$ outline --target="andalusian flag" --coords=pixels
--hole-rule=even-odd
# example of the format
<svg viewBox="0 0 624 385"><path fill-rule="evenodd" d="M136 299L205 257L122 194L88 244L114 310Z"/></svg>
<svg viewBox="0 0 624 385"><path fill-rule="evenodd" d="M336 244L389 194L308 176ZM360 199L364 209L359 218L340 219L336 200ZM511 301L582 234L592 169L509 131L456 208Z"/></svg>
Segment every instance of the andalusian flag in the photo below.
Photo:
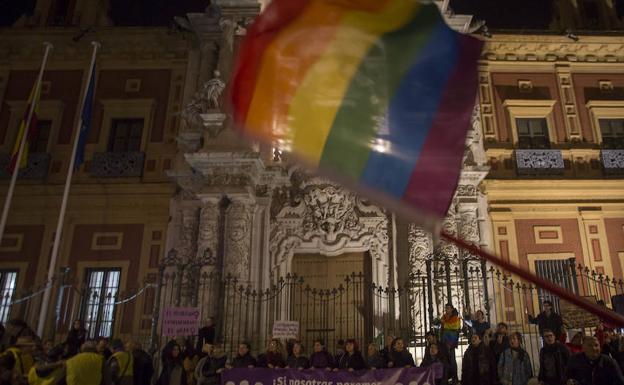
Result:
<svg viewBox="0 0 624 385"><path fill-rule="evenodd" d="M8 169L9 173L13 173L15 166L18 162L18 155L21 141L26 132L27 131L27 139L18 168L25 168L28 163L29 146L31 141L37 136L37 115L40 96L40 90L36 83L29 96L27 106L22 120L20 124L17 136L14 144ZM26 130L26 125L28 118L28 114L30 110L32 103L35 103L32 116L30 122L30 128Z"/></svg>
<svg viewBox="0 0 624 385"><path fill-rule="evenodd" d="M445 215L458 181L467 134L477 95L477 63L483 43L472 37L459 34L448 27L436 6L411 0L273 0L250 28L243 43L231 84L231 92L235 121L244 134L273 143L282 150L289 151L305 164L318 169L342 183L374 197L396 211L408 211L426 218L437 219Z"/></svg>

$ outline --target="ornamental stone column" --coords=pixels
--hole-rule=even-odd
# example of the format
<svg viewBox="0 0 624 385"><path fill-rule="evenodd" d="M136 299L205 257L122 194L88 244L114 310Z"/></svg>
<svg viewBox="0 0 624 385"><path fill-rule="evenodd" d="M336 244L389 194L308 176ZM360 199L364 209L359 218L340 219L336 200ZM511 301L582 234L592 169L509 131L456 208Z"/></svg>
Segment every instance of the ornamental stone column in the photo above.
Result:
<svg viewBox="0 0 624 385"><path fill-rule="evenodd" d="M225 275L230 275L237 278L241 282L249 283L250 278L251 256L251 230L253 226L253 220L256 203L247 197L229 196L231 203L226 211L225 242L225 250L224 271Z"/></svg>
<svg viewBox="0 0 624 385"><path fill-rule="evenodd" d="M199 226L197 242L197 256L196 258L198 267L196 279L197 294L196 303L200 310L200 318L203 322L209 317L213 317L217 310L219 302L219 291L222 275L217 266L218 258L219 232L220 210L219 206L222 196L199 196L202 203L199 216Z"/></svg>

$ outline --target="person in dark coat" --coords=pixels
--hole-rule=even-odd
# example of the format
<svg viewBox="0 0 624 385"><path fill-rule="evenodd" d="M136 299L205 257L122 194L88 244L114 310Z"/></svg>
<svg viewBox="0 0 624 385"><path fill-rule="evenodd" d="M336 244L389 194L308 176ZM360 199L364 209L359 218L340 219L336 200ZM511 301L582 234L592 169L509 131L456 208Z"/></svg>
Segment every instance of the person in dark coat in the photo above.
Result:
<svg viewBox="0 0 624 385"><path fill-rule="evenodd" d="M495 362L497 362L504 351L510 347L509 342L508 331L508 327L506 323L500 322L502 323L498 323L496 332L493 337L490 343L490 348L493 354L494 354Z"/></svg>
<svg viewBox="0 0 624 385"><path fill-rule="evenodd" d="M462 374L461 385L492 385L496 384L497 378L497 367L493 352L482 342L481 337L477 334L472 335L470 345L464 354L462 365Z"/></svg>
<svg viewBox="0 0 624 385"><path fill-rule="evenodd" d="M318 339L314 341L312 356L311 354L310 359L310 365L312 368L321 369L332 370L335 366L333 356L327 351L323 341L324 340Z"/></svg>
<svg viewBox="0 0 624 385"><path fill-rule="evenodd" d="M367 367L366 363L361 353L358 345L356 339L348 339L345 344L345 351L340 358L338 365L338 369L346 369L352 371L366 369Z"/></svg>
<svg viewBox="0 0 624 385"><path fill-rule="evenodd" d="M435 380L435 385L448 385L449 381L450 364L447 358L442 355L439 349L439 345L437 343L433 343L428 345L426 354L419 366L425 368L437 363L441 364L443 368L443 372L442 377Z"/></svg>
<svg viewBox="0 0 624 385"><path fill-rule="evenodd" d="M543 311L539 313L537 317L533 317L532 315L528 315L528 319L530 323L538 325L540 335L543 335L543 330L548 329L554 332L557 338L562 334L563 321L560 315L553 310L553 306L551 301L545 300L543 303Z"/></svg>
<svg viewBox="0 0 624 385"><path fill-rule="evenodd" d="M292 345L292 354L288 358L286 362L288 368L299 369L306 369L310 367L309 359L305 356L302 343L296 340Z"/></svg>
<svg viewBox="0 0 624 385"><path fill-rule="evenodd" d="M546 328L543 335L544 345L541 349L539 357L540 363L540 368L538 378L544 385L565 385L565 371L570 357L570 353L567 347L560 343L556 338L554 332Z"/></svg>
<svg viewBox="0 0 624 385"><path fill-rule="evenodd" d="M112 352L109 347L109 339L105 337L100 337L97 342L96 348L98 353L104 356L104 357L106 361L111 357L112 353Z"/></svg>
<svg viewBox="0 0 624 385"><path fill-rule="evenodd" d="M390 356L390 352L392 348L393 341L395 337L394 335L388 335L385 340L385 346L380 350L380 354L385 363L387 364L389 360Z"/></svg>
<svg viewBox="0 0 624 385"><path fill-rule="evenodd" d="M570 358L566 371L566 384L583 385L624 385L624 378L618 364L610 357L601 353L600 343L596 337L585 337L583 341L583 352L575 355Z"/></svg>
<svg viewBox="0 0 624 385"><path fill-rule="evenodd" d="M133 376L135 385L150 385L152 377L154 374L154 367L150 355L142 349L142 344L138 341L129 341L126 345L126 351L131 352L133 357Z"/></svg>
<svg viewBox="0 0 624 385"><path fill-rule="evenodd" d="M221 383L221 378L220 374L225 368L227 358L221 351L217 345L205 344L202 350L206 355L198 361L193 372L198 385L217 385Z"/></svg>
<svg viewBox="0 0 624 385"><path fill-rule="evenodd" d="M450 360L449 358L450 354L446 344L442 343L439 340L436 333L432 331L426 333L425 338L425 342L426 346L424 358L423 359L427 358L429 354L429 347L433 344L437 344L439 354L449 360L450 365Z"/></svg>
<svg viewBox="0 0 624 385"><path fill-rule="evenodd" d="M376 343L369 343L367 350L367 364L370 369L378 369L386 367L386 363L380 352L378 347Z"/></svg>
<svg viewBox="0 0 624 385"><path fill-rule="evenodd" d="M238 351L236 356L232 360L230 365L228 365L228 368L252 368L257 366L257 362L255 358L251 354L251 348L250 343L246 342L241 342L238 347Z"/></svg>
<svg viewBox="0 0 624 385"><path fill-rule="evenodd" d="M259 367L277 368L281 368L285 367L286 363L282 351L281 345L278 339L271 339L266 352L258 356L257 362Z"/></svg>
<svg viewBox="0 0 624 385"><path fill-rule="evenodd" d="M214 319L211 317L209 317L205 326L199 329L197 341L195 349L196 352L201 352L203 348L203 345L207 343L213 345L215 341L216 332L216 328L214 324Z"/></svg>
<svg viewBox="0 0 624 385"><path fill-rule="evenodd" d="M388 367L391 368L414 367L415 363L413 357L410 352L405 349L405 344L402 338L399 337L394 339L392 346L388 363Z"/></svg>
<svg viewBox="0 0 624 385"><path fill-rule="evenodd" d="M68 334L65 342L67 349L68 354L72 356L78 354L82 345L86 340L87 332L83 325L81 320L78 319L73 322L72 327Z"/></svg>
<svg viewBox="0 0 624 385"><path fill-rule="evenodd" d="M170 341L163 350L162 355L162 359L163 365L161 373L155 385L183 385L187 384L187 379L186 372L183 365L183 360L180 346L174 341Z"/></svg>

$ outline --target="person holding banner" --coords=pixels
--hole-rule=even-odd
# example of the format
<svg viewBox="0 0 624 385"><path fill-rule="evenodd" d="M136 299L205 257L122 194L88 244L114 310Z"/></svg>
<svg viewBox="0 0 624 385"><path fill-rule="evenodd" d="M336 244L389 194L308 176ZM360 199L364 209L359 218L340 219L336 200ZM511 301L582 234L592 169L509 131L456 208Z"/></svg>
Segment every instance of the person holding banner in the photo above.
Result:
<svg viewBox="0 0 624 385"><path fill-rule="evenodd" d="M216 385L220 384L220 374L225 369L226 359L225 355L221 355L216 346L211 344L204 344L202 351L206 354L197 364L194 371L194 375L198 385Z"/></svg>
<svg viewBox="0 0 624 385"><path fill-rule="evenodd" d="M331 354L327 352L326 348L322 339L318 339L314 341L313 349L314 351L310 358L310 364L312 368L330 370L334 368L335 366L334 360Z"/></svg>
<svg viewBox="0 0 624 385"><path fill-rule="evenodd" d="M236 356L234 357L229 365L226 365L227 368L252 368L256 366L257 362L255 358L251 355L251 348L250 343L246 342L241 342L238 347L238 351Z"/></svg>
<svg viewBox="0 0 624 385"><path fill-rule="evenodd" d="M292 345L292 354L288 358L286 364L286 368L299 369L306 369L310 367L310 363L308 358L303 354L303 344L299 341L295 341Z"/></svg>
<svg viewBox="0 0 624 385"><path fill-rule="evenodd" d="M387 366L390 368L414 367L415 363L413 357L410 352L405 349L405 345L404 341L400 336L394 339Z"/></svg>
<svg viewBox="0 0 624 385"><path fill-rule="evenodd" d="M286 365L280 341L274 338L270 340L266 353L262 354L258 356L258 367L278 368L282 368Z"/></svg>
<svg viewBox="0 0 624 385"><path fill-rule="evenodd" d="M345 344L345 353L341 357L338 363L338 369L346 369L350 371L360 370L368 368L360 351L356 339L348 339Z"/></svg>
<svg viewBox="0 0 624 385"><path fill-rule="evenodd" d="M379 349L376 343L371 343L368 345L367 356L367 364L370 369L375 369L384 368L387 366L385 361L379 350Z"/></svg>
<svg viewBox="0 0 624 385"><path fill-rule="evenodd" d="M443 368L443 372L442 377L436 380L436 385L448 385L449 377L450 366L448 360L448 358L444 356L440 350L437 342L433 342L427 346L427 351L420 366L421 368L428 367L432 365L437 363L441 364Z"/></svg>

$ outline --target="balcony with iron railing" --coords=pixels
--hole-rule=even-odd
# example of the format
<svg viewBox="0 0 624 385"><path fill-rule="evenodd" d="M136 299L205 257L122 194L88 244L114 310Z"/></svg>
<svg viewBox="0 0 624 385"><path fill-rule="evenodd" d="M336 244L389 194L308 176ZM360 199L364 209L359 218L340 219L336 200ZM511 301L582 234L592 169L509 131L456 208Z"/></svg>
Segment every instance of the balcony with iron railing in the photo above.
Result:
<svg viewBox="0 0 624 385"><path fill-rule="evenodd" d="M145 160L145 152L99 152L94 154L91 166L90 172L92 176L105 178L122 177L140 177L143 175L143 171Z"/></svg>
<svg viewBox="0 0 624 385"><path fill-rule="evenodd" d="M48 175L51 158L50 154L46 153L32 153L28 155L27 166L19 170L18 178L37 180L35 179L45 179ZM8 170L11 157L11 154L0 154L0 178L10 178L11 174Z"/></svg>
<svg viewBox="0 0 624 385"><path fill-rule="evenodd" d="M563 156L561 150L551 149L517 149L514 154L515 156L517 171L518 175L562 175L565 170L565 165Z"/></svg>
<svg viewBox="0 0 624 385"><path fill-rule="evenodd" d="M602 149L600 156L604 173L608 175L624 175L624 149Z"/></svg>

